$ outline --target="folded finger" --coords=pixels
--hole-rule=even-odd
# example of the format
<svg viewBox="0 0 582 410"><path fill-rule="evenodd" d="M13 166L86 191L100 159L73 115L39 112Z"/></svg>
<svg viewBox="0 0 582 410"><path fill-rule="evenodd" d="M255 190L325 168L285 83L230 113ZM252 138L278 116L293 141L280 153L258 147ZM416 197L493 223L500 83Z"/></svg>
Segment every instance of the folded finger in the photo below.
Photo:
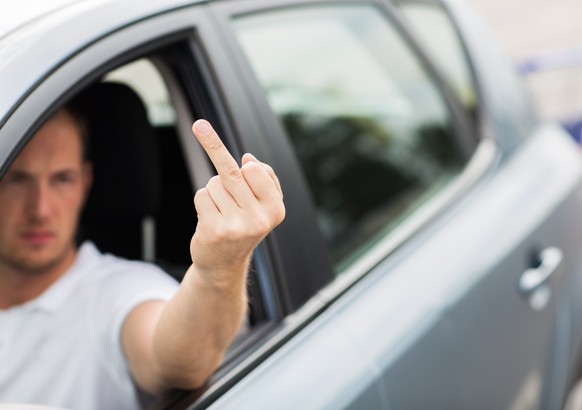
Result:
<svg viewBox="0 0 582 410"><path fill-rule="evenodd" d="M211 197L206 188L202 188L195 193L194 199L194 203L198 216L199 220L207 216L215 216L220 214L220 213L216 205L213 201Z"/></svg>
<svg viewBox="0 0 582 410"><path fill-rule="evenodd" d="M236 201L233 197L226 189L223 185L220 176L216 176L211 178L206 186L206 190L214 203L219 212L224 215L230 213L235 212L239 206Z"/></svg>
<svg viewBox="0 0 582 410"><path fill-rule="evenodd" d="M254 195L260 202L267 203L281 202L281 195L272 179L264 167L260 164L251 160L241 168L246 181Z"/></svg>
<svg viewBox="0 0 582 410"><path fill-rule="evenodd" d="M245 153L242 159L243 167L247 162L253 161L261 165L267 172L274 184L278 192L280 193L281 197L283 197L283 193L281 185L279 180L276 174L271 166L258 160L255 156L249 153Z"/></svg>

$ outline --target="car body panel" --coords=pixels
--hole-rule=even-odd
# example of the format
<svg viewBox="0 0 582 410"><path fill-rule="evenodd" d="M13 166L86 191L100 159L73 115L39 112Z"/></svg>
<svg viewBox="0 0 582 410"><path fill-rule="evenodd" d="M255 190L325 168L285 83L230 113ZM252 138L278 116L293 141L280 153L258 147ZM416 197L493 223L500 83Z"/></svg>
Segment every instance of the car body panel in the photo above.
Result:
<svg viewBox="0 0 582 410"><path fill-rule="evenodd" d="M267 409L275 407L281 409L314 408L323 409L352 408L386 408L382 386L378 384L374 368L374 359L361 357L359 347L350 335L337 322L335 318L324 315L322 321L318 320L303 330L300 334L270 357L260 366L208 408L244 408L249 406L258 409Z"/></svg>
<svg viewBox="0 0 582 410"><path fill-rule="evenodd" d="M48 2L41 0L25 0L4 7L8 8L0 16L0 38L6 36L16 29L18 29L34 21L54 12L60 8L64 8L82 0L55 0Z"/></svg>

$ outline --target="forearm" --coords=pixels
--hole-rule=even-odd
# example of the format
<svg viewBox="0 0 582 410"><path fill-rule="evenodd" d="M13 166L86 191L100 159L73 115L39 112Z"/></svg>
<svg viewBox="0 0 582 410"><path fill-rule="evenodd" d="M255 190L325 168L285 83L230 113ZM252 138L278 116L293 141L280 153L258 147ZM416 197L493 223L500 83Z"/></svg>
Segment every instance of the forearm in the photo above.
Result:
<svg viewBox="0 0 582 410"><path fill-rule="evenodd" d="M153 386L149 390L159 390L165 387L191 388L200 386L218 366L242 322L246 311L247 301L246 289L247 271L252 252L270 231L282 221L285 215L281 185L271 167L262 163L250 154L244 154L240 168L216 133L206 121L200 120L193 125L193 130L219 174L211 178L205 187L197 191L194 200L198 218L196 229L190 244L190 253L193 262L176 295L165 306L149 330L154 334L149 338L142 338L146 346L137 357L149 357L147 368L142 371L135 371L143 381L140 385ZM139 332L128 332L127 345L139 344L131 335ZM131 359L132 369L139 369L141 360Z"/></svg>
<svg viewBox="0 0 582 410"><path fill-rule="evenodd" d="M248 262L235 268L233 272L218 272L207 275L197 271L194 265L190 267L176 295L168 302L161 315L155 329L152 348L153 367L161 382L174 387L191 388L200 386L218 366L244 319L247 306L246 283ZM229 280L213 280L205 278L221 278L221 276Z"/></svg>

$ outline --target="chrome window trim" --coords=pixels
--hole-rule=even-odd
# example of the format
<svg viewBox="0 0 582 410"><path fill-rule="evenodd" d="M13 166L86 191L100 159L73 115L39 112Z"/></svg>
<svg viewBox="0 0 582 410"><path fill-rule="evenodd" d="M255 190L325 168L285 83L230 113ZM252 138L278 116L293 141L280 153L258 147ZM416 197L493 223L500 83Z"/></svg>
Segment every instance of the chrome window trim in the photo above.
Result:
<svg viewBox="0 0 582 410"><path fill-rule="evenodd" d="M193 192L204 187L210 178L214 175L206 158L206 155L201 145L193 138L191 127L195 119L188 105L187 98L182 87L178 83L177 79L164 61L154 56L153 60L164 80L170 96L170 100L176 112L176 122L175 126L184 156L185 161L188 169L190 181L193 181Z"/></svg>

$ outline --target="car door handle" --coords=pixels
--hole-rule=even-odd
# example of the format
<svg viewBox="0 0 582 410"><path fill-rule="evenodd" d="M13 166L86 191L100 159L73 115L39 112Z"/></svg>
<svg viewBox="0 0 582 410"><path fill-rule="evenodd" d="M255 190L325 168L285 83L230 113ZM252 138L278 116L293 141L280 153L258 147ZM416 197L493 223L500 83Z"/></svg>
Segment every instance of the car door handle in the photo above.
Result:
<svg viewBox="0 0 582 410"><path fill-rule="evenodd" d="M529 295L533 293L545 283L547 282L552 274L558 270L562 263L563 259L563 253L558 247L549 247L542 251L539 256L540 263L539 267L527 269L520 278L519 285L520 294Z"/></svg>

